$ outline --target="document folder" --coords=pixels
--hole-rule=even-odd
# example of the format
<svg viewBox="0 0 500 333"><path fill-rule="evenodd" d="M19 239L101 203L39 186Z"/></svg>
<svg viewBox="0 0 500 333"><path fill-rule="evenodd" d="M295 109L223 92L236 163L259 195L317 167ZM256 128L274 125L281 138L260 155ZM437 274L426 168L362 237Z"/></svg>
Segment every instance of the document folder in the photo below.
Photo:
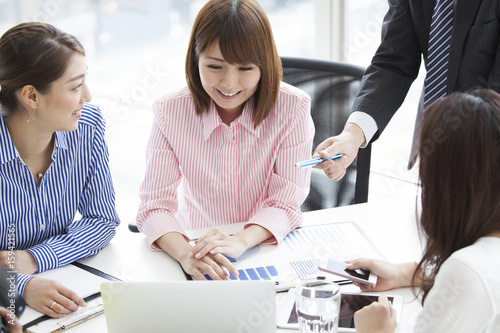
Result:
<svg viewBox="0 0 500 333"><path fill-rule="evenodd" d="M119 281L118 279L98 270L77 262L76 263L38 274L35 276L55 280L59 282L68 288L74 291L83 298L87 304L86 308L81 307L76 311L61 318L52 318L28 306L20 319L24 331L30 333L46 333L61 332L78 325L104 313L102 298L100 292L100 286L102 282Z"/></svg>

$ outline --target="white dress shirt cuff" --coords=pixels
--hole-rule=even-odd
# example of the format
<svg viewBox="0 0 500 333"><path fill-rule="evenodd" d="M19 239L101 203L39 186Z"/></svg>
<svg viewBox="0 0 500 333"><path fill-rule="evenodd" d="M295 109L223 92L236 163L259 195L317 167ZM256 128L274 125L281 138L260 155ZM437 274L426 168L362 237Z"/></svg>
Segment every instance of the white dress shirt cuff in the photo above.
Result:
<svg viewBox="0 0 500 333"><path fill-rule="evenodd" d="M353 123L357 125L361 128L363 132L365 137L365 142L359 147L363 148L366 147L373 137L377 131L378 127L374 119L369 115L363 112L359 111L353 111L350 115L346 123Z"/></svg>

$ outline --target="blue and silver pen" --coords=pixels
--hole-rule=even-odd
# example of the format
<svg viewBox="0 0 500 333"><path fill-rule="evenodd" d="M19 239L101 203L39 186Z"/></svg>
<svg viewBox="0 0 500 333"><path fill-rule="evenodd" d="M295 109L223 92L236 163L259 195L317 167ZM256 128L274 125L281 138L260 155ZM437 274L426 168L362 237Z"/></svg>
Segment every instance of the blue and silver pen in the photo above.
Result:
<svg viewBox="0 0 500 333"><path fill-rule="evenodd" d="M300 168L310 167L318 164L324 161L331 160L333 160L341 158L344 155L342 154L338 154L330 158L317 158L309 160L298 162L295 165L295 167Z"/></svg>

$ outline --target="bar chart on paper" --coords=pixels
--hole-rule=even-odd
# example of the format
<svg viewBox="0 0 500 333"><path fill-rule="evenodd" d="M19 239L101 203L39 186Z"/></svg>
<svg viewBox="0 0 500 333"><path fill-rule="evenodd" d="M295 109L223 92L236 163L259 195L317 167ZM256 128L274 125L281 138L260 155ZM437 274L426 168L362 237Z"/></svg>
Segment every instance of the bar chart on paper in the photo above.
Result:
<svg viewBox="0 0 500 333"><path fill-rule="evenodd" d="M248 281L265 280L271 280L281 283L290 281L298 278L303 279L313 276L326 274L317 269L320 259L331 258L338 261L344 261L365 256L378 258L382 257L366 235L354 222L343 222L324 225L313 226L296 229L288 235L278 247L266 245L260 245L248 250L238 259L228 258L238 271L238 276L229 273L229 279L234 280ZM206 279L210 279L209 275L205 274Z"/></svg>
<svg viewBox="0 0 500 333"><path fill-rule="evenodd" d="M229 272L229 278L232 280L237 280L246 281L250 280L254 281L259 280L278 280L278 272L275 266L263 266L261 267L256 267L241 269L238 270L239 275L235 276ZM208 274L204 274L207 280L212 280Z"/></svg>
<svg viewBox="0 0 500 333"><path fill-rule="evenodd" d="M326 225L302 228L296 230L289 234L285 241L285 243L291 251L302 254L299 259L290 261L290 265L298 276L303 279L316 274L325 274L318 270L318 264L321 259L328 258L341 262L367 256L374 257L381 257L380 253L374 246L368 238L356 224L351 222L345 222Z"/></svg>
<svg viewBox="0 0 500 333"><path fill-rule="evenodd" d="M305 247L314 246L320 243L325 243L329 244L329 247L334 247L336 248L348 245L356 242L363 243L367 241L367 238L355 224L351 222L345 222L339 223L325 225L306 227L297 229L289 234L284 240L284 243L293 251Z"/></svg>

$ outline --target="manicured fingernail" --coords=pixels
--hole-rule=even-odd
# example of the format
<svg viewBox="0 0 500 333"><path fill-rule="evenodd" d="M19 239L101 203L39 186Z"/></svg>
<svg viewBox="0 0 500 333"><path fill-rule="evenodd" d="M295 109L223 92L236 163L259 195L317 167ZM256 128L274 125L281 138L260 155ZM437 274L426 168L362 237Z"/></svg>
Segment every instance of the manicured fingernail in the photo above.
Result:
<svg viewBox="0 0 500 333"><path fill-rule="evenodd" d="M196 259L200 259L201 258L201 254L199 253L197 253L195 257Z"/></svg>

